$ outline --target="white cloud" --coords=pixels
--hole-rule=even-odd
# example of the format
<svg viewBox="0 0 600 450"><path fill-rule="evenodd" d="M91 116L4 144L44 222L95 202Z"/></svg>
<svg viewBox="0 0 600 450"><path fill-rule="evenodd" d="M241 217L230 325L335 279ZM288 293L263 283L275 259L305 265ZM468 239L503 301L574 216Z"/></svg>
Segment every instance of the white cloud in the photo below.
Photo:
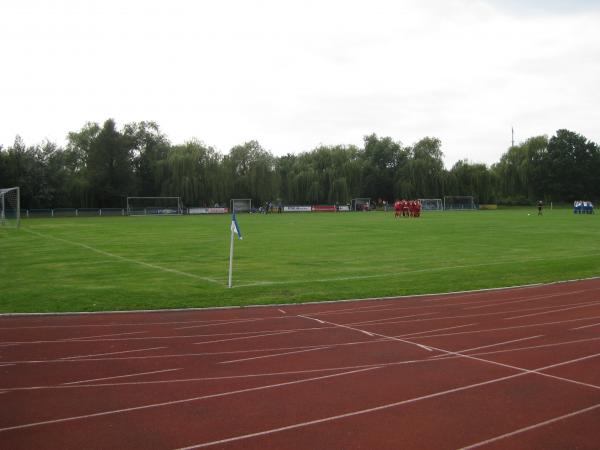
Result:
<svg viewBox="0 0 600 450"><path fill-rule="evenodd" d="M361 144L363 135L375 132L410 144L427 135L441 138L448 166L460 158L495 163L510 144L510 128L514 124L517 140L567 127L600 142L597 81L600 77L600 17L596 10L580 8L554 14L519 14L482 0L422 1L223 1L219 2L106 0L101 2L23 0L0 4L0 38L2 65L0 92L0 144L9 145L18 132L30 144L45 138L62 143L67 132L79 129L86 121L102 121L111 116L119 123L155 119L175 143L197 137L225 152L235 145L254 138L276 154L309 150L319 144Z"/></svg>

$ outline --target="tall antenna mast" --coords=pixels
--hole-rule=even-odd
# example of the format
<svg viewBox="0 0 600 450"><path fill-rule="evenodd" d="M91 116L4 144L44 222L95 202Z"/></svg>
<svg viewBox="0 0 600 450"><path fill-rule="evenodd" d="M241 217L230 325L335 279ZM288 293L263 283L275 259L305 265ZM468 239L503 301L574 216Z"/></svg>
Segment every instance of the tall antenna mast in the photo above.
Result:
<svg viewBox="0 0 600 450"><path fill-rule="evenodd" d="M511 137L512 147L514 147L514 128L515 127L511 126Z"/></svg>

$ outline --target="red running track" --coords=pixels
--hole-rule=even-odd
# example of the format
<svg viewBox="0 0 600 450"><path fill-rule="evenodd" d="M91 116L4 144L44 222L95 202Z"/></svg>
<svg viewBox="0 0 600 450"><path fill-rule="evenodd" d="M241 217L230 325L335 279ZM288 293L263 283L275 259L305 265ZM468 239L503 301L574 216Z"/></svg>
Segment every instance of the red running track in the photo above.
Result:
<svg viewBox="0 0 600 450"><path fill-rule="evenodd" d="M166 449L189 448L241 449L427 449L481 448L600 449L600 279L593 280L521 288L431 296L302 305L193 311L35 316L0 316L0 447L7 449L47 448L52 449Z"/></svg>

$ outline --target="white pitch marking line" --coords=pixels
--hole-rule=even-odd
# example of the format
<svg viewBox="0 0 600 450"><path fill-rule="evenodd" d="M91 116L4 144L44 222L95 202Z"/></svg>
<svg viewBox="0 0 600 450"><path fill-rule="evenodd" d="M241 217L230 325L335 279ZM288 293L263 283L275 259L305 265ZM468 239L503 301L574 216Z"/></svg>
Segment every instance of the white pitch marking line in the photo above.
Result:
<svg viewBox="0 0 600 450"><path fill-rule="evenodd" d="M567 361L553 365L540 368L533 371L524 371L510 375L464 386L409 399L382 405L375 407L346 413L305 422L298 423L278 428L271 429L249 434L237 436L216 441L202 443L186 447L180 448L177 450L188 450L233 442L255 437L268 435L283 431L300 428L317 424L333 421L383 410L420 401L443 396L483 386L488 385L523 376L530 373L539 373L541 371L568 364L600 355L596 354L574 360Z"/></svg>
<svg viewBox="0 0 600 450"><path fill-rule="evenodd" d="M541 422L522 428L513 431L499 436L464 447L460 450L467 450L472 449L483 446L502 439L545 426L556 422L582 414L596 409L600 407L600 403L595 405L576 411Z"/></svg>
<svg viewBox="0 0 600 450"><path fill-rule="evenodd" d="M200 280L209 282L223 286L224 283L211 278L180 271L174 269L162 267L157 265L144 262L118 255L112 253L97 249L91 246L85 244L48 235L43 234L29 229L25 227L24 230L30 233L46 239L52 239L81 247L102 255L128 262L159 270L164 272L173 273Z"/></svg>
<svg viewBox="0 0 600 450"><path fill-rule="evenodd" d="M219 362L219 364L228 364L247 361L275 357L294 354L309 352L332 348L331 346L323 346L321 347L313 348L281 353L267 355L263 355L255 357L246 358Z"/></svg>
<svg viewBox="0 0 600 450"><path fill-rule="evenodd" d="M166 349L168 347L153 347L155 348L150 348L130 350L125 351L113 352L102 353L98 354L80 355L73 356L60 358L60 359L65 360L70 360L72 359L83 358L101 356L105 356L112 355L129 353L154 350L162 349Z"/></svg>
<svg viewBox="0 0 600 450"><path fill-rule="evenodd" d="M596 324L587 325L575 328L570 329L572 330L577 330L589 328L593 327L600 326L600 323L596 323Z"/></svg>
<svg viewBox="0 0 600 450"><path fill-rule="evenodd" d="M505 345L511 343L519 342L527 340L535 339L536 338L542 337L545 335L539 335L535 336L505 341L489 345L482 346L471 348L461 350L457 350L456 353L463 353L471 351ZM432 358L438 358L442 356L447 356L444 354L432 356Z"/></svg>
<svg viewBox="0 0 600 450"><path fill-rule="evenodd" d="M548 311L541 312L530 314L524 315L505 318L504 319L504 320L508 320L522 318L546 314L549 314L564 311L583 308L598 305L600 304L600 302L594 302L590 303L584 304L578 306L574 306L566 308L559 309Z"/></svg>
<svg viewBox="0 0 600 450"><path fill-rule="evenodd" d="M131 377L168 372L182 370L182 368L174 368L172 369L168 369L155 371L135 373L129 374L110 377L106 377L93 379L82 380L69 382L61 383L61 385L71 385L96 381L100 381L116 379Z"/></svg>
<svg viewBox="0 0 600 450"><path fill-rule="evenodd" d="M165 402L149 404L138 406L83 415L30 423L0 428L0 432L29 428L44 425L60 423L71 421L111 415L128 412L186 403L213 398L219 398L248 392L252 392L299 384L353 374L378 369L380 366L373 367L334 374L291 381L237 390L214 394L200 396Z"/></svg>
<svg viewBox="0 0 600 450"><path fill-rule="evenodd" d="M258 335L250 336L239 337L235 338L225 339L194 343L194 345L201 345L215 343L226 342L238 340L252 339L257 338L270 336L274 336L284 334L288 334L296 332L294 331L280 331L282 332L277 332Z"/></svg>

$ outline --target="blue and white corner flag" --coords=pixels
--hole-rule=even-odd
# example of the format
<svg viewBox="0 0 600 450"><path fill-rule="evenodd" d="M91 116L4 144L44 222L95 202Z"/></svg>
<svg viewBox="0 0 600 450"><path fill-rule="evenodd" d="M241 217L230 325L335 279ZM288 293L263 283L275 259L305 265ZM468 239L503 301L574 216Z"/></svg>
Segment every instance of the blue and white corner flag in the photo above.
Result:
<svg viewBox="0 0 600 450"><path fill-rule="evenodd" d="M240 240L242 239L242 236L240 228L237 222L235 211L232 215L231 231L237 235Z"/></svg>
<svg viewBox="0 0 600 450"><path fill-rule="evenodd" d="M228 283L228 287L231 288L232 286L233 259L234 249L234 234L236 234L241 241L242 237L240 228L237 222L236 215L233 211L231 225L230 230L231 228L230 249L229 268Z"/></svg>

